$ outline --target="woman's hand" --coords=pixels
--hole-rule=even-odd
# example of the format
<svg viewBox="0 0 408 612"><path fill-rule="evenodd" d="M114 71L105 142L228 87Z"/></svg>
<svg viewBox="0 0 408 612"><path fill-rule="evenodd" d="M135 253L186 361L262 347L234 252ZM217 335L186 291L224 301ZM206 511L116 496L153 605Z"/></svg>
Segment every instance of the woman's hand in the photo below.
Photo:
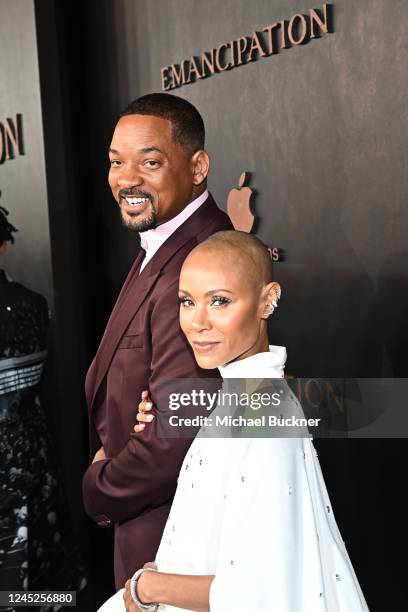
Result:
<svg viewBox="0 0 408 612"><path fill-rule="evenodd" d="M126 611L127 612L140 612L140 608L136 605L132 598L130 590L131 579L128 579L125 585L125 590L123 596L124 603Z"/></svg>
<svg viewBox="0 0 408 612"><path fill-rule="evenodd" d="M125 605L127 612L137 612L140 610L133 600L131 595L130 588L130 584L132 580L128 579L125 585L125 591L123 597ZM157 566L155 562L149 562L144 564L143 568L151 568L157 570Z"/></svg>
<svg viewBox="0 0 408 612"><path fill-rule="evenodd" d="M145 427L145 423L150 423L154 420L154 415L149 412L153 406L152 402L149 396L149 391L146 390L141 393L141 401L138 406L138 412L136 417L138 424L134 426L134 431L137 433L141 432Z"/></svg>
<svg viewBox="0 0 408 612"><path fill-rule="evenodd" d="M211 584L215 575L186 575L157 572L144 572L139 575L136 587L137 595L141 602L151 601L184 609L195 610L198 612L210 612L209 597ZM138 612L138 608L133 601L131 594L131 579L126 582L123 598L127 612ZM152 562L144 564L143 568L148 568L157 569L156 564Z"/></svg>

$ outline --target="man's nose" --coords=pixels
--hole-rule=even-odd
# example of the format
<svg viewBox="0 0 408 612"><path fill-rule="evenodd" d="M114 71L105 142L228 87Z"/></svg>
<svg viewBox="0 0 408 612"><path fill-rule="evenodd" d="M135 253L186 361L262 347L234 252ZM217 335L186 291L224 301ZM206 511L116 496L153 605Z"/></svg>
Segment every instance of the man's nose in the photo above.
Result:
<svg viewBox="0 0 408 612"><path fill-rule="evenodd" d="M120 188L128 188L136 186L139 186L143 184L143 178L140 173L133 169L123 169L119 174L117 178L117 183Z"/></svg>

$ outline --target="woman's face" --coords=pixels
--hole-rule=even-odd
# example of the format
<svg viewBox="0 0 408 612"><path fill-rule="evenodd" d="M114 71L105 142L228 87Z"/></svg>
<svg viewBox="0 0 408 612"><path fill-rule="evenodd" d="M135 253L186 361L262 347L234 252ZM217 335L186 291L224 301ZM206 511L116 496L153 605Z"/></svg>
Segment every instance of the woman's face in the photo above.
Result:
<svg viewBox="0 0 408 612"><path fill-rule="evenodd" d="M235 250L222 250L202 249L190 255L183 266L180 277L179 289L180 309L180 325L193 349L198 365L205 369L211 369L238 359L242 359L263 351L268 350L268 342L266 321L264 315L269 294L266 287L260 286L253 277L248 268L253 272L253 266L246 267L243 257L237 257Z"/></svg>

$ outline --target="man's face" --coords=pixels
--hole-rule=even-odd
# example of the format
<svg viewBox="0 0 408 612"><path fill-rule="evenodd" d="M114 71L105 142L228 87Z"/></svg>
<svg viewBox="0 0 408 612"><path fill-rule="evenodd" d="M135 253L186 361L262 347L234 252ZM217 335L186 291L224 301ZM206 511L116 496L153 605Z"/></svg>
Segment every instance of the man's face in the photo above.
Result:
<svg viewBox="0 0 408 612"><path fill-rule="evenodd" d="M193 179L194 171L192 157L186 150L173 142L171 121L150 115L128 115L121 118L115 128L109 152L110 161L109 182L113 195L120 206L123 223L132 230L145 231L174 217L193 199L194 189Z"/></svg>

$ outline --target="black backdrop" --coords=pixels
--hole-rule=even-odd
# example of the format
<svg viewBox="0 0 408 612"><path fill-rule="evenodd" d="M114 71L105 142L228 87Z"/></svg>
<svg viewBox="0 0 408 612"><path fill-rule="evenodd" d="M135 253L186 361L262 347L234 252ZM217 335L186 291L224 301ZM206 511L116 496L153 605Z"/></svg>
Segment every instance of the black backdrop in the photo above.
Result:
<svg viewBox="0 0 408 612"><path fill-rule="evenodd" d="M407 40L404 29L408 8L403 1L338 0L334 8L334 34L174 91L197 105L206 121L208 148L213 160L210 188L220 205L225 207L227 194L244 170L252 171L259 237L286 250L286 261L275 266L276 276L283 288L283 299L271 326L271 342L288 346L288 371L299 376L406 376L407 304L406 232L407 154ZM107 149L118 112L131 98L160 89L160 68L309 8L302 0L258 0L193 1L98 0L60 2L36 0L36 8L55 294L55 358L60 399L57 432L71 504L87 558L97 599L111 588L111 538L84 519L80 497L80 476L86 464L86 426L83 379L124 276L138 248L138 239L122 228L107 183ZM316 444L339 525L371 610L404 609L407 601L404 485L406 440L319 440Z"/></svg>

